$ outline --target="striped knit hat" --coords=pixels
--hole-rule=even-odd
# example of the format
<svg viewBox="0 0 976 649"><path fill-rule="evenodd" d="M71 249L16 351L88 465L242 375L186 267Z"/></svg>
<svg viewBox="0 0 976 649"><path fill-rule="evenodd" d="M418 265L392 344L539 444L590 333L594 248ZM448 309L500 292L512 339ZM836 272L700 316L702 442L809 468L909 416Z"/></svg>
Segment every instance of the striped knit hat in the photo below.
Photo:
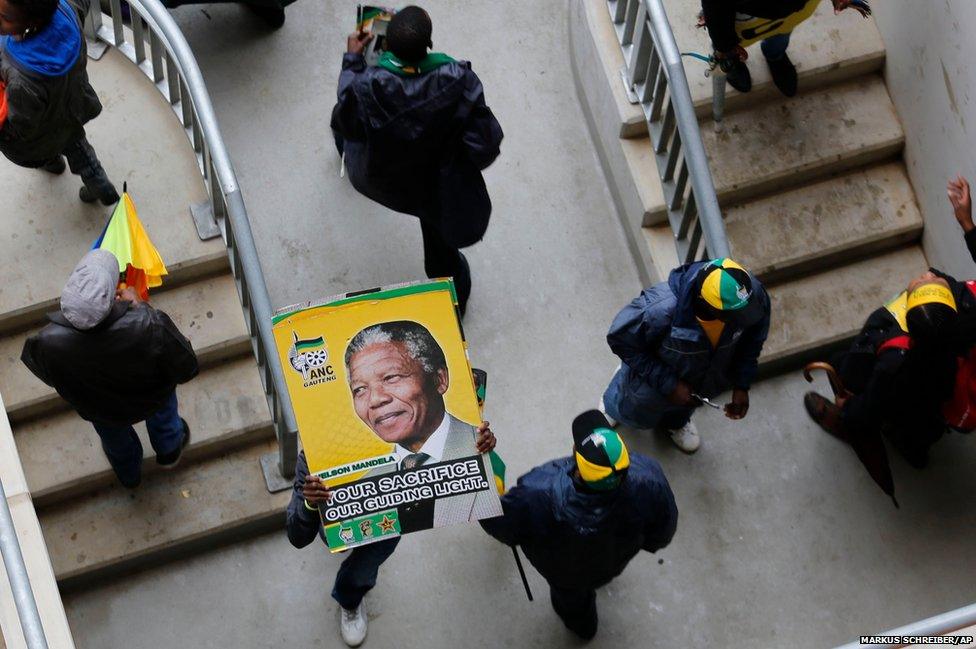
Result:
<svg viewBox="0 0 976 649"><path fill-rule="evenodd" d="M573 423L574 454L580 477L589 488L600 491L612 490L619 486L621 478L625 475L630 463L627 448L622 439L611 427L605 416L597 410L591 410L578 415Z"/></svg>

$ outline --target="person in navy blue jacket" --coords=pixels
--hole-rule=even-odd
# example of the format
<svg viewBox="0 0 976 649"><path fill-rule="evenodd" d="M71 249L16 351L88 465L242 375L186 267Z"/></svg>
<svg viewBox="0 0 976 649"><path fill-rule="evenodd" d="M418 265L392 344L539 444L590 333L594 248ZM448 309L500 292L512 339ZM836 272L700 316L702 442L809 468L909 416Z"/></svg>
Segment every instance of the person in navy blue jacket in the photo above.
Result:
<svg viewBox="0 0 976 649"><path fill-rule="evenodd" d="M725 415L732 419L744 418L749 408L749 389L757 373L759 356L768 333L770 320L770 300L762 284L734 261L726 258L683 265L673 270L668 280L646 289L616 316L607 335L609 346L622 362L601 399L600 408L609 418L635 428L647 429L661 427L669 430L673 442L684 452L693 453L700 446L700 439L691 418L692 412L706 400L732 389L732 401L725 405Z"/></svg>
<svg viewBox="0 0 976 649"><path fill-rule="evenodd" d="M372 37L364 33L349 36L338 85L338 102L333 111L331 125L348 174L356 191L392 210L419 217L423 238L425 271L430 278L454 276L462 315L471 289L470 269L459 249L472 245L484 237L492 207L481 172L499 156L503 131L486 103L482 83L467 61L457 61L444 54L430 52L432 27L429 15L417 6L398 10L386 30L387 49L376 66L367 66L362 52Z"/></svg>
<svg viewBox="0 0 976 649"><path fill-rule="evenodd" d="M520 478L515 486L501 497L504 516L480 521L483 529L496 539L508 545L520 545L529 560L550 585L550 598L554 609L567 627L582 638L589 639L596 635L598 621L595 590L619 575L639 551L655 552L669 545L676 529L678 512L672 491L660 465L654 459L629 451L623 441L600 412L592 410L580 414L573 422L574 454L542 464Z"/></svg>

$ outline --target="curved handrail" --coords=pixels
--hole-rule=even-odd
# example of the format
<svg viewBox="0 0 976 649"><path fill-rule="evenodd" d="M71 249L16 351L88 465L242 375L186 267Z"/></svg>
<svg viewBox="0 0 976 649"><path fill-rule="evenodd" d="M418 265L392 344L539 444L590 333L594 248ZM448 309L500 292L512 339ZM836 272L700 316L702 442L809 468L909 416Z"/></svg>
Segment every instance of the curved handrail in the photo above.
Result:
<svg viewBox="0 0 976 649"><path fill-rule="evenodd" d="M279 446L276 476L269 474L266 458L261 460L269 490L277 491L290 486L286 479L293 475L297 451L297 426L271 328L273 310L234 168L221 135L213 105L202 74L190 47L168 10L157 0L127 0L126 6L119 0L107 0L109 13L104 13L96 0L84 8L86 35L113 46L140 69L169 103L180 121L195 153L208 190L211 210L227 248L256 358L274 423Z"/></svg>
<svg viewBox="0 0 976 649"><path fill-rule="evenodd" d="M622 73L628 94L633 102L642 106L657 159L670 224L674 233L680 263L698 259L702 237L705 245L704 255L712 257L726 257L731 253L684 67L662 0L608 0L608 7L620 41L626 64Z"/></svg>

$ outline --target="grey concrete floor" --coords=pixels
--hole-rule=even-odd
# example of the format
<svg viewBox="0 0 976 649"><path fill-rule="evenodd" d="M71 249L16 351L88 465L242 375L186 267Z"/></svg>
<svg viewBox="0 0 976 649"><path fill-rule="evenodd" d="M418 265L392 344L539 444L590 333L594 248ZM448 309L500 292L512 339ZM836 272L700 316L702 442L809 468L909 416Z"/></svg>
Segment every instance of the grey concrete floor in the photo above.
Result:
<svg viewBox="0 0 976 649"><path fill-rule="evenodd" d="M647 432L626 432L632 446L661 459L675 489L682 518L673 544L657 556L643 555L600 595L601 631L591 646L671 646L822 647L967 603L975 597L972 579L976 447L958 435L937 446L931 468L923 474L894 463L902 509L896 512L858 466L852 452L815 430L798 406L806 385L796 375L765 381L754 389L752 414L736 425L709 411L697 417L705 443L697 456L687 457ZM615 311L641 289L572 87L563 0L528 3L512 0L457 3L436 0L425 3L434 18L436 48L473 61L506 134L502 156L486 174L496 209L485 241L467 251L476 283L465 324L474 363L490 371L487 409L512 478L569 448L571 418L594 405L615 363L602 338ZM201 62L239 175L275 305L424 276L417 222L370 204L341 179L328 125L344 38L356 6L351 2L301 0L290 8L284 29L270 34L244 10L231 6L185 7L175 12ZM298 552L278 532L65 597L68 614L79 648L338 646L336 610L328 595L339 560L317 544ZM579 646L549 610L544 582L530 569L536 602L526 603L509 553L471 525L408 536L385 568L371 600L369 647Z"/></svg>

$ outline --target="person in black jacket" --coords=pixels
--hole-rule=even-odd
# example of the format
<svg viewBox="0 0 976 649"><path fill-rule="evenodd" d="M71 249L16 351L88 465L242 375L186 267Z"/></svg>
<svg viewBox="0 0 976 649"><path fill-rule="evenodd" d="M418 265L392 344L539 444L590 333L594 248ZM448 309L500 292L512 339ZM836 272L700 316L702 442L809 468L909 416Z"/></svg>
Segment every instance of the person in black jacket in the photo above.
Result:
<svg viewBox="0 0 976 649"><path fill-rule="evenodd" d="M549 583L552 606L567 627L582 638L590 639L597 633L596 589L608 583L622 572L631 559L640 551L655 552L669 545L676 530L678 512L670 486L659 464L654 460L630 451L600 411L590 410L579 415L573 422L574 456L557 459L537 467L518 479L518 484L502 496L503 517L480 520L483 529L502 543L521 546L528 559Z"/></svg>
<svg viewBox="0 0 976 649"><path fill-rule="evenodd" d="M89 252L75 268L62 292L59 311L48 315L49 324L25 342L21 358L30 371L52 388L86 420L91 422L101 439L103 449L120 482L131 489L140 483L143 448L131 424L144 420L159 467L168 469L175 466L190 436L189 426L179 415L175 387L192 379L198 372L198 363L190 343L166 314L144 302L133 288L117 289L120 271L116 257L108 251L97 249Z"/></svg>
<svg viewBox="0 0 976 649"><path fill-rule="evenodd" d="M84 184L79 193L81 200L87 202L99 201L106 206L115 204L120 198L86 137L84 125L101 113L102 106L86 75L87 50L79 15L66 0L0 0L0 79L6 87L8 115L0 130L0 152L12 162L22 167L40 168L53 174L62 174L68 165L72 173L80 176Z"/></svg>
<svg viewBox="0 0 976 649"><path fill-rule="evenodd" d="M886 492L892 495L894 488L882 439L883 434L913 467L920 469L927 465L929 448L941 438L948 425L962 431L970 429L972 421L968 416L968 401L958 408L952 407L957 373L960 363L976 343L976 280L960 281L933 267L910 282L907 289L870 314L849 348L832 356L829 368L835 368L840 383L834 386L836 398L833 402L815 392L808 392L803 399L809 416L827 432L852 445L861 460ZM961 176L948 182L947 192L956 219L963 231L970 256L976 262L976 226L973 222L969 183ZM919 288L927 290L919 295L913 295Z"/></svg>
<svg viewBox="0 0 976 649"><path fill-rule="evenodd" d="M331 595L340 606L340 634L346 644L352 647L359 646L365 639L367 631L367 618L362 604L366 594L375 586L379 568L392 554L400 540L399 536L353 548L341 565L337 573ZM286 528L288 539L295 548L303 548L312 543L317 535L325 542L321 518L318 507L328 503L331 498L331 491L317 474L310 474L305 454L301 451L297 459L292 493L286 515ZM487 421L483 422L479 429L476 445L478 453L488 453L494 449L496 441Z"/></svg>
<svg viewBox="0 0 976 649"><path fill-rule="evenodd" d="M498 157L503 131L485 102L483 86L467 61L456 61L445 54L430 53L432 28L428 14L418 7L408 7L397 12L386 30L387 48L376 66L368 67L362 53L372 37L366 33L350 35L338 85L338 102L333 111L331 124L352 185L365 196L393 210L419 217L423 238L425 271L429 278L454 277L462 315L472 287L468 263L459 249L476 243L484 236L492 207L481 172Z"/></svg>
<svg viewBox="0 0 976 649"><path fill-rule="evenodd" d="M741 92L748 92L752 86L751 74L745 63L748 57L745 49L739 45L740 39L736 29L737 16L746 16L773 20L784 19L800 11L811 2L818 4L819 0L702 0L702 18L711 38L715 57L720 63L730 85ZM797 71L787 54L791 32L782 33L782 22L771 22L763 31L779 32L761 42L761 48L771 72L774 83L785 96L794 96L797 91ZM870 12L866 5L848 0L832 0L836 14L851 6L866 17Z"/></svg>

